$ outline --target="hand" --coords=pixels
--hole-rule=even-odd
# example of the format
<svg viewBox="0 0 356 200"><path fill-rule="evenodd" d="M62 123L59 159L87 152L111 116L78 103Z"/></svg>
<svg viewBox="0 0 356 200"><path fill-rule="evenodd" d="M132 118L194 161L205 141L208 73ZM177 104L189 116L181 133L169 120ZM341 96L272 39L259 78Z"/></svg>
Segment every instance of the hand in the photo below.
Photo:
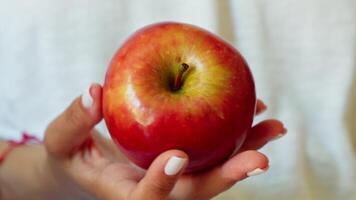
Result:
<svg viewBox="0 0 356 200"><path fill-rule="evenodd" d="M276 120L267 120L258 124L251 129L243 146L239 152L221 165L207 171L196 174L182 174L189 159L185 153L179 150L171 150L163 153L155 159L147 171L137 168L124 158L112 142L99 136L94 127L102 118L101 103L102 87L97 84L93 84L88 92L75 99L69 107L48 126L45 137L45 146L48 153L48 165L53 173L57 175L60 184L71 185L78 191L83 191L94 197L106 200L135 199L209 199L228 189L237 182L249 176L264 172L268 167L268 161L267 157L256 151L270 140L285 132L282 123ZM257 113L262 112L265 108L262 102L258 100Z"/></svg>

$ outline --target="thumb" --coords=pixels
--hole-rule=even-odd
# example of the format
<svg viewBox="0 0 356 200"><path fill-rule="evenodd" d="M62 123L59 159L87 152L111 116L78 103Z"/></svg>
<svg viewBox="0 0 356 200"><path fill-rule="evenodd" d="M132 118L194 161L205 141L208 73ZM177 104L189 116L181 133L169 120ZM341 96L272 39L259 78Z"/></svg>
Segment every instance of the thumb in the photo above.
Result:
<svg viewBox="0 0 356 200"><path fill-rule="evenodd" d="M52 154L56 156L64 156L69 154L73 152L73 150L77 148L85 142L90 136L90 132L97 123L102 119L101 104L102 87L98 84L92 84L81 96L76 98L66 110L50 123L45 132L45 137L44 141L47 151Z"/></svg>
<svg viewBox="0 0 356 200"><path fill-rule="evenodd" d="M170 193L174 187L178 179L184 170L188 163L188 156L183 151L175 150L172 150L165 152L156 158L146 173L145 177L140 181L136 188L131 195L134 199L167 199Z"/></svg>

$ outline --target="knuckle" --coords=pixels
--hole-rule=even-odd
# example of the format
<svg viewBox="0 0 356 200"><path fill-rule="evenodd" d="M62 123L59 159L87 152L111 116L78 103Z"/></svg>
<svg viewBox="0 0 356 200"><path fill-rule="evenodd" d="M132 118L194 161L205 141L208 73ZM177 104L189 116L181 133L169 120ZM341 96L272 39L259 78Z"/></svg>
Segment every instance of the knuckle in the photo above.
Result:
<svg viewBox="0 0 356 200"><path fill-rule="evenodd" d="M53 134L52 128L53 124L52 126L53 123L50 123L45 132L44 140L43 143L45 148L47 152L51 154L55 154L57 151L55 140L57 139L53 138L56 136L54 135Z"/></svg>
<svg viewBox="0 0 356 200"><path fill-rule="evenodd" d="M87 119L86 121L87 115L78 104L78 101L75 101L68 109L65 115L66 124L69 126L72 126L73 128L78 127L88 126L89 124Z"/></svg>
<svg viewBox="0 0 356 200"><path fill-rule="evenodd" d="M157 194L165 194L170 193L170 192L172 189L175 182L175 180L173 179L166 179L164 180L153 180L150 185L150 187L151 191Z"/></svg>

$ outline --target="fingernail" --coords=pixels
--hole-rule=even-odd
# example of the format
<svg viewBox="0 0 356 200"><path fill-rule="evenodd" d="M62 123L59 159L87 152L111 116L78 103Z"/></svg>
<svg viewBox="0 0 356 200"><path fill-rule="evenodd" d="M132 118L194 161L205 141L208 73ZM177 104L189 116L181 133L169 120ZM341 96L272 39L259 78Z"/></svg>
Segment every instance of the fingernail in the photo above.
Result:
<svg viewBox="0 0 356 200"><path fill-rule="evenodd" d="M287 130L284 126L283 129L281 133L275 136L275 137L270 140L272 141L277 140L282 137L287 133Z"/></svg>
<svg viewBox="0 0 356 200"><path fill-rule="evenodd" d="M268 169L268 167L267 167L263 169L259 168L257 168L247 173L247 176L250 176L248 177L253 176L259 175L267 171Z"/></svg>
<svg viewBox="0 0 356 200"><path fill-rule="evenodd" d="M286 134L279 134L277 135L273 138L269 141L273 141L277 140L285 135Z"/></svg>
<svg viewBox="0 0 356 200"><path fill-rule="evenodd" d="M172 176L175 175L180 172L180 171L183 167L187 161L187 159L178 157L176 156L172 156L168 161L165 166L165 167L164 171L166 175Z"/></svg>
<svg viewBox="0 0 356 200"><path fill-rule="evenodd" d="M93 99L90 93L90 90L91 86L89 86L83 93L81 97L82 104L85 108L90 109L93 103Z"/></svg>

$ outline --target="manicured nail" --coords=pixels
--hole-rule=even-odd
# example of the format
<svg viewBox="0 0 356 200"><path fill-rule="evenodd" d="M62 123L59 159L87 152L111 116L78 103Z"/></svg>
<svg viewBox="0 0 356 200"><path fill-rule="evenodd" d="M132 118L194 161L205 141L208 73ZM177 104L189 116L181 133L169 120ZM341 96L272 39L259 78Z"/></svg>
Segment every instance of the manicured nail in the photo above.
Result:
<svg viewBox="0 0 356 200"><path fill-rule="evenodd" d="M269 141L273 141L277 140L285 135L286 134L279 134L277 135L273 138Z"/></svg>
<svg viewBox="0 0 356 200"><path fill-rule="evenodd" d="M171 176L175 175L180 172L180 171L183 167L187 161L187 159L178 157L176 156L172 156L168 161L165 166L164 170L165 174Z"/></svg>
<svg viewBox="0 0 356 200"><path fill-rule="evenodd" d="M272 141L277 140L282 137L287 133L287 130L284 126L283 129L281 133L275 136L275 137L270 140Z"/></svg>
<svg viewBox="0 0 356 200"><path fill-rule="evenodd" d="M93 99L90 93L90 90L91 86L89 86L83 93L81 97L82 104L85 108L90 109L93 104Z"/></svg>
<svg viewBox="0 0 356 200"><path fill-rule="evenodd" d="M259 168L257 168L247 173L247 176L250 176L248 177L253 176L259 175L267 171L268 169L268 167L267 167L263 169Z"/></svg>

